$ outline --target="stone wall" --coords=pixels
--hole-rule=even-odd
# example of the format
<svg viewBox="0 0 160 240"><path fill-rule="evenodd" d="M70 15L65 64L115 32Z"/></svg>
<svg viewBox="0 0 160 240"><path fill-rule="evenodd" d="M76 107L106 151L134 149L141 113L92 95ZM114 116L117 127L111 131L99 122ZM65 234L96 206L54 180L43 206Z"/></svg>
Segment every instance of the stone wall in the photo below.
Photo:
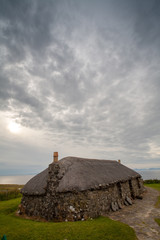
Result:
<svg viewBox="0 0 160 240"><path fill-rule="evenodd" d="M56 188L60 179L64 176L62 172L59 176L58 165L53 165L49 168L53 168L55 169L50 169L49 174L48 184L45 195L35 196L37 195L31 196L25 195L23 196L20 208L20 214L26 214L31 217L34 216L43 218L47 220L62 221L70 221L85 220L89 218L94 218L101 215L105 215L111 211L116 211L120 209L125 205L132 204L132 199L136 198L136 197L140 198L143 192L143 182L141 178L131 179L127 181L120 182L109 185L101 185L97 186L97 189L91 189L86 191L76 192L77 191L60 193L56 192Z"/></svg>

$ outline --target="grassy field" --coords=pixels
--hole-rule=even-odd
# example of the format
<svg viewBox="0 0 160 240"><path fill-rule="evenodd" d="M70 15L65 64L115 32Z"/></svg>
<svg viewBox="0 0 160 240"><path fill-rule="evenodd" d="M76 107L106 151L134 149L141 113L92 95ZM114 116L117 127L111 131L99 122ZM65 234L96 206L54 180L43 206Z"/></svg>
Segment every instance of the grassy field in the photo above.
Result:
<svg viewBox="0 0 160 240"><path fill-rule="evenodd" d="M15 213L20 202L21 198L16 198L18 199L14 199L6 201L0 201L0 240L4 234L7 236L7 240L23 240L21 239L30 240L37 240L35 239L42 240L66 240L64 239L71 240L100 240L98 239L105 240L133 240L137 239L134 230L127 225L110 219L105 217L100 217L96 219L87 221L71 222L53 223L55 222L40 222L24 219L16 216Z"/></svg>
<svg viewBox="0 0 160 240"><path fill-rule="evenodd" d="M23 186L24 185L20 185L6 184L0 184L0 201L8 200L11 199L21 197L20 190Z"/></svg>
<svg viewBox="0 0 160 240"><path fill-rule="evenodd" d="M50 240L98 240L137 240L134 230L127 225L124 224L117 221L114 221L106 217L100 217L96 219L87 221L71 222L53 223L55 222L41 222L24 219L17 216L15 214L19 205L21 198L18 198L9 200L5 201L0 201L0 240L4 234L7 236L7 240L19 240L23 239L28 240L36 240L34 239L43 240L41 239ZM23 185L0 185L0 193L4 194L5 191L10 192L18 191ZM151 187L155 189L160 191L160 183L151 183L147 184L145 183L146 186ZM160 196L156 207L160 206ZM160 226L160 219L155 219L155 220ZM11 198L16 196L10 194L9 197Z"/></svg>
<svg viewBox="0 0 160 240"><path fill-rule="evenodd" d="M154 188L155 189L159 191L160 193L160 179L158 183L144 183L145 186ZM155 202L155 207L160 208L160 196L159 194L156 204ZM160 225L160 218L158 219L156 217L155 221L158 222L156 223Z"/></svg>
<svg viewBox="0 0 160 240"><path fill-rule="evenodd" d="M159 191L160 191L160 183L154 183L146 184L146 183L143 185L150 187L151 187Z"/></svg>
<svg viewBox="0 0 160 240"><path fill-rule="evenodd" d="M159 183L144 183L145 186L153 188L159 191L160 193L160 180ZM156 207L160 208L160 196L159 196L155 205Z"/></svg>

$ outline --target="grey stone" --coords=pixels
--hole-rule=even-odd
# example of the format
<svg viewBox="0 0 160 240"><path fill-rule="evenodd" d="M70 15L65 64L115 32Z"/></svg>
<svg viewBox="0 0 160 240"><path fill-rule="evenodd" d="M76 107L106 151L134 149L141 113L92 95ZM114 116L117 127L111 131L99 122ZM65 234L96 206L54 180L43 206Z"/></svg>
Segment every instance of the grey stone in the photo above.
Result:
<svg viewBox="0 0 160 240"><path fill-rule="evenodd" d="M129 206L129 204L125 199L124 204L127 206Z"/></svg>
<svg viewBox="0 0 160 240"><path fill-rule="evenodd" d="M119 199L117 200L119 201L117 201L119 209L122 209L122 205Z"/></svg>
<svg viewBox="0 0 160 240"><path fill-rule="evenodd" d="M132 205L132 201L127 195L126 200L129 204L130 205Z"/></svg>
<svg viewBox="0 0 160 240"><path fill-rule="evenodd" d="M114 212L117 211L117 207L113 201L111 204L111 208Z"/></svg>
<svg viewBox="0 0 160 240"><path fill-rule="evenodd" d="M114 203L115 205L116 210L120 209L119 208L117 202Z"/></svg>

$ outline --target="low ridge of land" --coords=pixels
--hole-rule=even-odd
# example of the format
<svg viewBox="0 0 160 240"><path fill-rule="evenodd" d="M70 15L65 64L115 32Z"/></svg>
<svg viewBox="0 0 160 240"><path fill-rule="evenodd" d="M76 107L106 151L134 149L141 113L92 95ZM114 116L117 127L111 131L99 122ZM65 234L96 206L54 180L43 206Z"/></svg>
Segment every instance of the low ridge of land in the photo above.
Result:
<svg viewBox="0 0 160 240"><path fill-rule="evenodd" d="M23 186L24 185L12 184L0 184L0 201L8 200L20 197L23 196L20 194L20 190Z"/></svg>

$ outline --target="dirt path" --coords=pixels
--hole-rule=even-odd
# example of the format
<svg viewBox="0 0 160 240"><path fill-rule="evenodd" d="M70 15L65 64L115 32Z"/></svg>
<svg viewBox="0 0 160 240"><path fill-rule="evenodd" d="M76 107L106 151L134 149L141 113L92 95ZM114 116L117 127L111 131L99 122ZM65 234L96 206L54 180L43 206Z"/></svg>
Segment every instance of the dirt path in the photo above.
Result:
<svg viewBox="0 0 160 240"><path fill-rule="evenodd" d="M120 221L125 223L132 227L134 229L139 240L160 240L160 226L156 223L154 219L156 218L160 218L160 208L155 208L154 205L157 200L157 198L159 194L159 192L153 189L146 187L147 191L144 196L143 200L139 200L139 199L135 200L133 205L125 207L119 211L111 213L109 216L111 219Z"/></svg>

